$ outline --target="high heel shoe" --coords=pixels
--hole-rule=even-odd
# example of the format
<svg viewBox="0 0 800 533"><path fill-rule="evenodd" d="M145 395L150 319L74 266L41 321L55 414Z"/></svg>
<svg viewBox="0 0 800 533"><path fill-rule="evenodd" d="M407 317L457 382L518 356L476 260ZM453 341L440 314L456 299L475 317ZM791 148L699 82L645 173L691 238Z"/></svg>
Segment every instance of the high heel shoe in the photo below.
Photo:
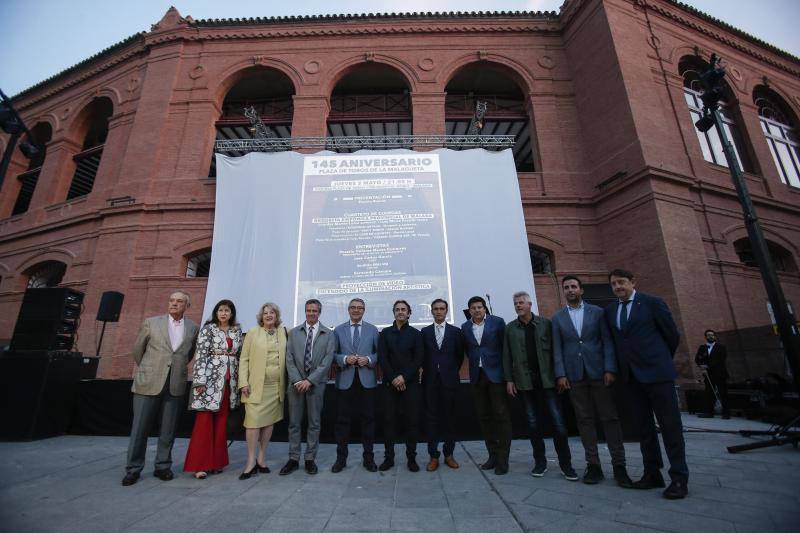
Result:
<svg viewBox="0 0 800 533"><path fill-rule="evenodd" d="M270 468L267 466L266 465L264 466L257 464L256 467L259 473L267 474L271 472Z"/></svg>
<svg viewBox="0 0 800 533"><path fill-rule="evenodd" d="M239 477L239 480L245 480L250 478L250 477L258 474L258 465L256 465L248 472L242 472Z"/></svg>

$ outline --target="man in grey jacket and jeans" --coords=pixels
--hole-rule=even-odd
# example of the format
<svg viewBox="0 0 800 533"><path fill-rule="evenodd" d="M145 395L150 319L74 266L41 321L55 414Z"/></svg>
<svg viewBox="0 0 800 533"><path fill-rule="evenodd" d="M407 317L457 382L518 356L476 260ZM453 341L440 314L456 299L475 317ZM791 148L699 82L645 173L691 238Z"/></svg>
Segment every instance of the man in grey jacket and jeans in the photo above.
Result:
<svg viewBox="0 0 800 533"><path fill-rule="evenodd" d="M562 279L562 287L567 300L567 306L558 311L552 318L554 372L559 392L568 391L576 416L578 428L585 451L587 467L582 480L587 484L596 484L604 478L598 452L595 413L595 407L602 422L608 446L611 453L614 476L620 487L632 488L632 482L626 471L622 431L610 387L614 383L617 371L617 364L611 334L606 323L603 310L582 300L583 290L581 280L569 274Z"/></svg>

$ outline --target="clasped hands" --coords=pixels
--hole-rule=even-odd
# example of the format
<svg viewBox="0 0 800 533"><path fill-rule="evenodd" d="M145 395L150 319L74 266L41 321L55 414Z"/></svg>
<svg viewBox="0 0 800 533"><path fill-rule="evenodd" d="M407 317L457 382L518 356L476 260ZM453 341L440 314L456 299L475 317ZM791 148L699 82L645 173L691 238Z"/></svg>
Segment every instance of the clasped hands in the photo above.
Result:
<svg viewBox="0 0 800 533"><path fill-rule="evenodd" d="M345 357L345 362L347 365L363 367L368 365L370 361L368 357L364 356L361 356L354 354Z"/></svg>
<svg viewBox="0 0 800 533"><path fill-rule="evenodd" d="M557 392L560 393L567 392L565 391L572 389L568 378L564 377L559 377L556 381ZM612 385L615 381L616 377L614 373L610 372L605 372L603 376L604 385L608 387Z"/></svg>

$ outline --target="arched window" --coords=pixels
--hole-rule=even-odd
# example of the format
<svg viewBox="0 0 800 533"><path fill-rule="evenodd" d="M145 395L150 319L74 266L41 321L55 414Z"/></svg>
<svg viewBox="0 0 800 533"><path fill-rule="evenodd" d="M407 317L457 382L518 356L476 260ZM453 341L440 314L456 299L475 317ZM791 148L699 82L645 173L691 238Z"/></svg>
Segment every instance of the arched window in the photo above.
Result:
<svg viewBox="0 0 800 533"><path fill-rule="evenodd" d="M48 123L40 122L31 131L31 137L30 141L37 147L38 153L30 159L27 170L16 177L20 182L20 187L16 202L12 211L12 216L26 212L28 210L46 154L46 144L51 140L52 134L52 128Z"/></svg>
<svg viewBox="0 0 800 533"><path fill-rule="evenodd" d="M186 277L193 278L206 278L209 276L211 260L211 249L190 254L187 258L187 262Z"/></svg>
<svg viewBox="0 0 800 533"><path fill-rule="evenodd" d="M65 274L67 266L63 262L53 260L43 262L33 266L27 270L28 276L27 288L40 288L55 287L60 284Z"/></svg>
<svg viewBox="0 0 800 533"><path fill-rule="evenodd" d="M82 116L79 122L79 126L84 133L81 152L72 156L75 163L75 171L67 195L67 200L87 195L91 192L101 160L105 142L108 132L108 121L113 112L113 105L110 99L105 97L100 97L93 100L82 112Z"/></svg>
<svg viewBox="0 0 800 533"><path fill-rule="evenodd" d="M791 252L782 246L772 241L767 240L767 246L775 268L778 272L798 272L797 265ZM758 267L753 251L751 243L748 238L743 238L734 242L734 249L739 258L740 262L750 267Z"/></svg>
<svg viewBox="0 0 800 533"><path fill-rule="evenodd" d="M780 96L767 87L759 86L754 91L754 102L758 108L761 126L765 136L782 182L793 187L800 187L800 138L797 131L797 120L793 112Z"/></svg>
<svg viewBox="0 0 800 533"><path fill-rule="evenodd" d="M529 250L532 270L534 274L550 274L554 272L554 257L552 251L533 245L529 245Z"/></svg>
<svg viewBox="0 0 800 533"><path fill-rule="evenodd" d="M684 81L684 96L689 108L691 119L693 124L702 117L702 111L703 105L701 99L702 90L700 82L700 74L708 69L708 65L697 57L688 56L681 59L679 63L679 71ZM751 172L753 169L740 128L737 123L738 108L730 88L726 84L724 97L720 102L720 114L728 137L731 141L740 167L744 171ZM705 160L722 166L728 167L717 130L713 127L704 133L695 128L702 152Z"/></svg>
<svg viewBox="0 0 800 533"><path fill-rule="evenodd" d="M526 106L526 99L523 91L507 70L497 65L482 62L470 64L460 69L446 85L445 123L447 135L463 135L467 133L476 109L477 101L486 102L487 108L484 116L482 134L489 135L516 135L516 140L513 151L517 172L531 172L535 171L531 139L530 118Z"/></svg>

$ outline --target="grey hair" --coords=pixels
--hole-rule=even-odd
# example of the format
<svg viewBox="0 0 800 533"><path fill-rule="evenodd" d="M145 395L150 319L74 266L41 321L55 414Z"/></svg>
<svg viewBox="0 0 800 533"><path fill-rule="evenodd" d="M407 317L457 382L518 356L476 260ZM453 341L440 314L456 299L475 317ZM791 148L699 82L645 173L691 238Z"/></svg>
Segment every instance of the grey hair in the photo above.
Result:
<svg viewBox="0 0 800 533"><path fill-rule="evenodd" d="M186 301L186 308L190 307L190 295L186 292L182 290L176 290L172 292L171 291L170 296L177 293L183 295Z"/></svg>
<svg viewBox="0 0 800 533"><path fill-rule="evenodd" d="M513 294L513 300L515 300L519 298L523 298L525 302L530 303L532 303L532 299L530 295L530 294L525 291L518 291Z"/></svg>

